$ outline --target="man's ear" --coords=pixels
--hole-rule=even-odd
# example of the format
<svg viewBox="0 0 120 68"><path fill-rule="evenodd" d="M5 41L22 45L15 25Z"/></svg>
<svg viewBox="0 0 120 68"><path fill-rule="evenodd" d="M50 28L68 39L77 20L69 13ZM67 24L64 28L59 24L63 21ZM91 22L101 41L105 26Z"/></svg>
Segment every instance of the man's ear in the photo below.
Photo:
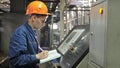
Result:
<svg viewBox="0 0 120 68"><path fill-rule="evenodd" d="M37 17L34 15L31 17L33 23L35 21Z"/></svg>

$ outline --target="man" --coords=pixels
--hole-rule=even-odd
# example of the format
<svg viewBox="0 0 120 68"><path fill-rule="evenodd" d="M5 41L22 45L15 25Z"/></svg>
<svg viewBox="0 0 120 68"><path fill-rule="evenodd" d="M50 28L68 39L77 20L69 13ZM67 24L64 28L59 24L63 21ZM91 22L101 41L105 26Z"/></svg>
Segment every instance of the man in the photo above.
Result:
<svg viewBox="0 0 120 68"><path fill-rule="evenodd" d="M41 59L43 59L47 57L48 55L48 51L46 50L42 50L40 47L36 37L36 30L41 29L44 25L45 27L45 22L46 18L48 15L48 9L44 3L40 1L34 1L30 3L27 7L26 15L28 15L29 19L28 17L28 21L15 30L15 31L12 36L10 40L9 52L8 54L9 58L12 68L39 68L38 66L40 58Z"/></svg>

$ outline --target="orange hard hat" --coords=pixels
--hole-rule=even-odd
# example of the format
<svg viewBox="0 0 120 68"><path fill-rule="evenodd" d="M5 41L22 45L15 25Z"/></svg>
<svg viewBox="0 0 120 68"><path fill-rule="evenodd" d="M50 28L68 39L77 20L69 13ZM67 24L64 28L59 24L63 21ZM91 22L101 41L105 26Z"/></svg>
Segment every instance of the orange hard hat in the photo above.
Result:
<svg viewBox="0 0 120 68"><path fill-rule="evenodd" d="M28 4L26 12L26 15L31 14L39 14L48 15L48 9L46 5L44 5L46 4L40 1L32 1L32 2Z"/></svg>

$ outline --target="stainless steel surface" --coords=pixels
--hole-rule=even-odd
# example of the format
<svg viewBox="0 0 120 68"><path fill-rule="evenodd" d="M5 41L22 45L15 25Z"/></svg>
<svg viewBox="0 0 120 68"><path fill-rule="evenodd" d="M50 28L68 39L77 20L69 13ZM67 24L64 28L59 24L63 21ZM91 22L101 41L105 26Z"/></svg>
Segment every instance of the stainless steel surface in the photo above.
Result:
<svg viewBox="0 0 120 68"><path fill-rule="evenodd" d="M72 48L66 52L66 54L61 58L61 62L60 63L61 63L61 66L62 68L76 68L77 66L86 55L84 55L84 53L86 54L87 50L89 46L88 46L88 37L83 40L78 39L79 41L72 45L77 48L75 49ZM84 55L84 56L83 56Z"/></svg>
<svg viewBox="0 0 120 68"><path fill-rule="evenodd" d="M120 49L120 18L119 20L120 16L120 9L117 8L119 8L120 0L115 0L117 1L111 0L107 0L106 2L106 0L103 2L101 2L93 6L92 5L91 12L91 18L90 29L91 33L90 40L90 45L89 62L91 63L95 63L91 65L92 66L94 67L90 67L90 65L88 66L91 68L120 68L120 61L119 59L120 55L120 51L119 53ZM103 8L103 14L100 14L99 11L100 8Z"/></svg>
<svg viewBox="0 0 120 68"><path fill-rule="evenodd" d="M68 50L69 48L73 46L73 44L76 40L85 30L86 29L82 29L80 30L77 29L73 31L72 32L66 39L60 46L58 49L60 50L62 54L65 54Z"/></svg>
<svg viewBox="0 0 120 68"><path fill-rule="evenodd" d="M106 2L102 3L101 3L97 5L92 7L91 13L91 17L90 30L91 34L90 39L90 56L89 54L90 58L89 60L94 62L99 65L99 66L104 67L104 58L105 44L105 39L106 25ZM103 14L101 14L100 15L99 10L102 6L103 10Z"/></svg>
<svg viewBox="0 0 120 68"><path fill-rule="evenodd" d="M88 64L89 60L88 61L89 57L89 53L88 53L77 66L76 68L88 68Z"/></svg>
<svg viewBox="0 0 120 68"><path fill-rule="evenodd" d="M60 52L61 53L64 55L70 48L71 47L75 45L72 45L76 43L75 42L79 39L77 38L81 38L86 31L89 31L89 25L78 25L80 26L76 26L69 32L68 36L67 34L63 41L62 43L61 41L61 43L58 48L58 49ZM87 28L88 28L88 29L87 30Z"/></svg>
<svg viewBox="0 0 120 68"><path fill-rule="evenodd" d="M89 39L89 28L90 27L86 28L88 26L85 27L84 25L84 28L78 29L80 28L76 29L74 27L71 33L70 31L70 33L61 44L59 48L58 46L58 51L63 55L60 61L60 64L62 68L76 68L76 67L86 55L88 53L89 43L88 45ZM81 33L82 32L78 31L75 33L73 33L77 30L82 30L83 29L85 30ZM79 27L81 27L80 25ZM77 37L76 35L77 33ZM65 50L66 49L68 50ZM66 52L63 52L64 51Z"/></svg>

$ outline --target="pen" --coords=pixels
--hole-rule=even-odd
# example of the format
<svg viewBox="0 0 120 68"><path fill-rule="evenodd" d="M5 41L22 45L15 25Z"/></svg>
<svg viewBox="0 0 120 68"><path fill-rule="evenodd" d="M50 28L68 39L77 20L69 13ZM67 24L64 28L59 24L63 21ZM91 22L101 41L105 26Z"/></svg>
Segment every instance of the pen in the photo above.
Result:
<svg viewBox="0 0 120 68"><path fill-rule="evenodd" d="M42 52L44 50L39 46L39 48Z"/></svg>

